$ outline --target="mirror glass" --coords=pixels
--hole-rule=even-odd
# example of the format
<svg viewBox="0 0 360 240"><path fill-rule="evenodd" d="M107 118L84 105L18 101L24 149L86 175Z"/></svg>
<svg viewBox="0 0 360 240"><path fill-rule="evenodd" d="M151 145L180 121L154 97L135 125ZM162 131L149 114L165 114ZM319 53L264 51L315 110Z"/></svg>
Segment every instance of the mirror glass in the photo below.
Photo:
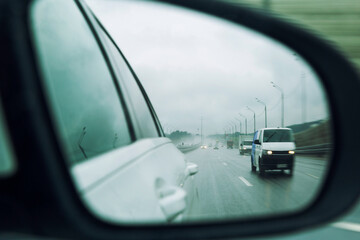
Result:
<svg viewBox="0 0 360 240"><path fill-rule="evenodd" d="M331 158L332 145L331 118L326 92L318 76L300 54L278 42L247 28L208 15L163 4L139 1L86 1L130 64L136 75L134 76L122 55L100 26L95 27L108 58L107 62L81 12L72 1L58 1L59 6L54 7L53 0L42 0L33 5L32 16L35 45L51 114L62 149L80 196L91 211L103 220L121 224L143 224L205 222L276 215L303 210L315 200L324 181ZM149 97L154 111L146 104ZM142 92L138 77L147 95Z"/></svg>

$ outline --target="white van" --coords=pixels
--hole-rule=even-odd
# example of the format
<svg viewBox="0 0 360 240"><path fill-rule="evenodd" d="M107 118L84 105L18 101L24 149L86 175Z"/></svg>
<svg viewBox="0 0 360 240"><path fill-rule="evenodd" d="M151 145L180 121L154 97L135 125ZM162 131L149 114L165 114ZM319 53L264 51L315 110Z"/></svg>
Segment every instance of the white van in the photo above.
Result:
<svg viewBox="0 0 360 240"><path fill-rule="evenodd" d="M253 152L251 162L251 169L254 173L258 169L261 175L267 170L274 170L279 169L283 170L287 169L290 171L290 175L292 175L293 171L295 155L295 144L292 130L289 128L264 128L257 131L254 136L253 148Z"/></svg>

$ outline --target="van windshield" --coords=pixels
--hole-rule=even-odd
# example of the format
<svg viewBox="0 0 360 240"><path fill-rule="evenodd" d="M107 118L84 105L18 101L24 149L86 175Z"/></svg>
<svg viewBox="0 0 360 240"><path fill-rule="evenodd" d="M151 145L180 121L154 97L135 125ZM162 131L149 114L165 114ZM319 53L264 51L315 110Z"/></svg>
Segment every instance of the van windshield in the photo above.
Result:
<svg viewBox="0 0 360 240"><path fill-rule="evenodd" d="M283 129L273 129L271 130L264 130L264 138L263 136L264 141L263 142L294 142L291 130Z"/></svg>
<svg viewBox="0 0 360 240"><path fill-rule="evenodd" d="M243 145L252 145L252 141L245 141L244 140Z"/></svg>

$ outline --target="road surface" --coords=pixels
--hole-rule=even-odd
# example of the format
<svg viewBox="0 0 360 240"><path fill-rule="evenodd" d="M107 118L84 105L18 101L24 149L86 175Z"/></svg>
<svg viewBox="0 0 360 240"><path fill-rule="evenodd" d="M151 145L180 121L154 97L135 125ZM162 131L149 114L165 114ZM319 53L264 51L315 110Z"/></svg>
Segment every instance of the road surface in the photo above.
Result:
<svg viewBox="0 0 360 240"><path fill-rule="evenodd" d="M184 187L188 190L189 207L185 214L184 221L199 220L214 220L245 217L268 214L274 214L286 211L298 209L307 205L316 195L326 171L327 161L324 159L313 157L296 156L294 174L291 178L286 172L276 171L268 172L262 177L250 171L250 155L241 156L236 149L219 148L219 150L209 149L199 149L186 154L187 160L198 164L199 172L190 179ZM250 238L254 240L312 240L325 239L332 240L345 239L354 240L360 239L360 202L355 209L337 221L305 231L270 237Z"/></svg>
<svg viewBox="0 0 360 240"><path fill-rule="evenodd" d="M250 155L239 155L238 149L232 149L220 148L219 150L209 149L198 149L186 154L188 161L198 164L199 172L190 179L184 187L188 192L188 207L184 217L184 221L195 220L226 219L268 214L273 214L298 210L310 204L316 195L322 183L323 176L326 172L327 161L320 158L312 157L296 156L294 172L292 177L286 171L267 171L264 176L260 176L258 172L254 173L250 170Z"/></svg>

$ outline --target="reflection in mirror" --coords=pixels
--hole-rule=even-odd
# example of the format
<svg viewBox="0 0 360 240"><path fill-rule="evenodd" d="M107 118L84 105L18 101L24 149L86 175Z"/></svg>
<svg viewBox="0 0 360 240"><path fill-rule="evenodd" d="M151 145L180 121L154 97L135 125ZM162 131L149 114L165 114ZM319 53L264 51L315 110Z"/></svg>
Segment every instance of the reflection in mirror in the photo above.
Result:
<svg viewBox="0 0 360 240"><path fill-rule="evenodd" d="M188 174L192 176L193 175L195 175L198 171L198 166L196 164L192 163L187 163L187 169L189 173Z"/></svg>
<svg viewBox="0 0 360 240"><path fill-rule="evenodd" d="M38 33L36 37L50 102L53 106L53 117L58 127L58 134L69 162L69 167L81 197L92 212L104 220L122 224L206 221L214 221L282 214L302 210L314 201L323 184L330 161L332 144L331 119L326 93L317 75L301 55L278 42L246 28L206 15L166 5L137 1L102 1L88 0L89 5L131 64L152 103L167 138L149 138L141 133L142 122L151 123L142 118L136 105L143 100L134 98L135 78L124 72L129 72L123 59L106 35L101 33L111 60L118 63L120 95L116 90L95 43L86 35L90 29L77 30L77 41L61 41L71 48L73 44L78 50L53 62L44 46L54 44L42 30L65 29L63 33L52 33L59 39L70 35L80 17L72 20L68 30L64 21L56 22L55 17L69 14L70 10L46 15L49 6L35 5L33 22ZM86 77L81 78L83 69L82 64L89 65ZM130 135L129 125L135 129L135 140ZM51 20L57 23L61 28L51 27ZM72 68L66 69L66 62L73 62ZM125 101L118 101L118 93ZM56 61L63 60L64 64L59 65ZM85 44L80 42L82 37L86 40ZM71 83L75 77L77 84Z"/></svg>

